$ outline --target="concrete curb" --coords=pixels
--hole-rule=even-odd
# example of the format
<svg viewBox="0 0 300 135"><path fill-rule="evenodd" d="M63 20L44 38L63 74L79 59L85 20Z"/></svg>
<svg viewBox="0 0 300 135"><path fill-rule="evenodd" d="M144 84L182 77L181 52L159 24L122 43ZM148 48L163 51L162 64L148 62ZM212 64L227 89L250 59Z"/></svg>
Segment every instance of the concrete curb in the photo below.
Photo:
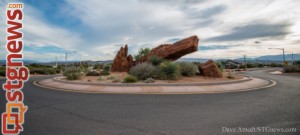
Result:
<svg viewBox="0 0 300 135"><path fill-rule="evenodd" d="M45 86L39 83L39 81L34 81L33 84L39 87L55 90L69 92L84 93L101 94L165 94L169 95L184 94L186 95L191 94L212 94L225 93L238 92L242 92L255 90L269 88L274 86L277 84L276 81L270 80L266 80L270 83L269 84L262 86L251 88L235 90L217 91L210 91L192 92L138 92L134 93L122 92L116 92L98 91L90 91L74 90L61 88L57 88L53 87Z"/></svg>
<svg viewBox="0 0 300 135"><path fill-rule="evenodd" d="M237 80L231 81L225 81L213 82L209 82L191 83L177 83L167 84L169 83L164 84L144 83L146 84L132 83L96 83L80 82L76 82L61 80L59 79L63 77L56 77L52 78L53 81L63 83L73 84L88 85L104 86L119 87L125 86L132 87L137 87L146 86L144 87L151 86L198 86L215 85L219 85L228 84L239 83L243 82L250 81L254 78L253 77L244 75L240 75L246 77L246 79Z"/></svg>

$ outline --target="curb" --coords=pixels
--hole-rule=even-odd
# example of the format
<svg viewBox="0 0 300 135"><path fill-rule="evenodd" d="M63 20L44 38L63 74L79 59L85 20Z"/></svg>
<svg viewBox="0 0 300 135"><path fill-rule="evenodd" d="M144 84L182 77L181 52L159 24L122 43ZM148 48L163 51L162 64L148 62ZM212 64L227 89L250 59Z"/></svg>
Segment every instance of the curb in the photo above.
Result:
<svg viewBox="0 0 300 135"><path fill-rule="evenodd" d="M238 92L242 92L255 90L269 88L274 86L278 83L276 81L272 80L266 80L270 83L264 86L261 86L252 88L236 90L218 91L210 91L192 92L169 92L165 93L159 92L140 92L132 93L112 92L94 91L89 91L75 90L59 88L52 87L46 86L39 84L39 81L34 81L33 84L39 87L55 90L69 92L83 93L100 94L140 94L147 95L145 94L152 95L150 94L154 95L158 94L163 95L171 95L182 94L186 95L191 94L214 94Z"/></svg>
<svg viewBox="0 0 300 135"><path fill-rule="evenodd" d="M60 80L58 79L63 77L56 77L52 78L53 81L63 83L73 84L88 85L105 86L118 87L125 86L130 87L151 86L200 86L213 85L217 85L230 84L239 83L243 82L250 81L254 78L253 77L245 75L240 75L246 77L246 79L237 80L231 81L226 81L212 82L188 83L174 83L170 84L168 83L162 84L144 83L146 84L132 83L95 83L89 82L91 83L85 82L76 82Z"/></svg>

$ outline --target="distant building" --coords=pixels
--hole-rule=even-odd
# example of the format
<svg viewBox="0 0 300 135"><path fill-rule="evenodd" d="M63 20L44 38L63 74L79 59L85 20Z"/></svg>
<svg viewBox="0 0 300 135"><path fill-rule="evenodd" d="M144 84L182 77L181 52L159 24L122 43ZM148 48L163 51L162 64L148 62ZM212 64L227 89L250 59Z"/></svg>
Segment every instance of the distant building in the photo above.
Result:
<svg viewBox="0 0 300 135"><path fill-rule="evenodd" d="M239 69L241 65L244 65L241 63L236 61L230 60L226 60L228 61L223 62L225 66L226 69Z"/></svg>

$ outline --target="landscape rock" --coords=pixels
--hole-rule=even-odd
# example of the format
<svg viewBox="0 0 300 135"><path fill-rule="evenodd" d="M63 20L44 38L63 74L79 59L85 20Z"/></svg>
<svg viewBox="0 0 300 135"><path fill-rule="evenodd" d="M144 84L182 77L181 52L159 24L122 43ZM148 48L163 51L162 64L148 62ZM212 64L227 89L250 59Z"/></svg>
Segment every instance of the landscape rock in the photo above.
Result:
<svg viewBox="0 0 300 135"><path fill-rule="evenodd" d="M128 72L132 66L133 62L133 57L130 55L128 55L128 47L126 44L125 47L121 47L114 59L113 62L111 69L112 72Z"/></svg>
<svg viewBox="0 0 300 135"><path fill-rule="evenodd" d="M216 64L216 63L211 60L208 61L204 63L199 65L198 67L201 74L206 77L209 77L222 78L222 74L219 70L217 65Z"/></svg>
<svg viewBox="0 0 300 135"><path fill-rule="evenodd" d="M172 44L164 44L152 49L148 55L141 58L139 61L135 62L136 63L141 63L147 61L149 61L153 56L157 56L165 59L174 61L178 59L187 54L193 53L194 52L198 50L198 46L199 38L196 36L191 36L191 37L178 41Z"/></svg>

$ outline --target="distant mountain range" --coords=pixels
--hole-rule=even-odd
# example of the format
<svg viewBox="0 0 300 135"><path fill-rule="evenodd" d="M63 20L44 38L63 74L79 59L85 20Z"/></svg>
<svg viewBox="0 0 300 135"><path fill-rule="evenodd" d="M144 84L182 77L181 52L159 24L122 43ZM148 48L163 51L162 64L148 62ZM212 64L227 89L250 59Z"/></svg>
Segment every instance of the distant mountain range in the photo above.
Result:
<svg viewBox="0 0 300 135"><path fill-rule="evenodd" d="M262 63L269 62L281 63L283 60L283 56L281 55L266 55L262 56L254 58L247 58L247 62L258 62ZM176 61L186 61L197 62L201 62L201 63L205 62L210 59L200 58L180 58L180 59ZM38 63L48 65L55 65L56 63L57 62L43 62L31 60L23 60L24 64L26 65L32 63ZM112 60L102 61L91 61L87 60L88 64L95 65L93 64L100 63L112 63ZM286 54L285 57L286 60L291 62L292 60L292 55L290 54ZM300 60L300 54L294 54L294 61ZM237 61L242 63L244 60L244 58L237 58L231 60ZM4 60L0 60L0 65L2 65L6 64L6 61ZM71 64L75 62L80 62L79 60L75 61L68 61L67 64ZM213 60L220 61L225 61L229 59L215 59ZM58 61L57 63L60 64L64 64L66 62L62 61Z"/></svg>

